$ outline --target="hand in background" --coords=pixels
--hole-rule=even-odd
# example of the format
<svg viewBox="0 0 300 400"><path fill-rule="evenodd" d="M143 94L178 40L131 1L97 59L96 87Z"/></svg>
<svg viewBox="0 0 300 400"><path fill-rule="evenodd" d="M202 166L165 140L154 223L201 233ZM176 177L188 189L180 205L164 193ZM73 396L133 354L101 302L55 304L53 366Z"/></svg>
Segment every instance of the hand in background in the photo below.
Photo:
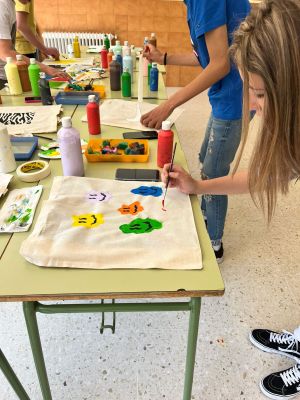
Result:
<svg viewBox="0 0 300 400"><path fill-rule="evenodd" d="M44 65L43 70L47 75L49 75L53 77L57 77L64 78L67 80L71 79L70 78L70 76L65 72L55 68L49 66L45 66Z"/></svg>
<svg viewBox="0 0 300 400"><path fill-rule="evenodd" d="M154 46L150 44L146 46L147 52L145 49L142 56L145 57L151 62L156 62L160 64L163 64L164 54L163 54Z"/></svg>
<svg viewBox="0 0 300 400"><path fill-rule="evenodd" d="M45 54L48 56L52 56L55 60L59 60L59 51L55 48L47 47L49 48L46 48Z"/></svg>
<svg viewBox="0 0 300 400"><path fill-rule="evenodd" d="M149 128L160 129L163 121L167 120L167 119L172 112L173 111L169 105L167 101L157 107L153 110L143 115L140 122L145 126Z"/></svg>
<svg viewBox="0 0 300 400"><path fill-rule="evenodd" d="M172 172L169 172L171 164L165 164L162 171L161 176L162 180L166 185L169 175L170 179L169 186L170 188L175 187L179 189L182 192L186 194L200 194L199 190L199 186L200 182L192 178L190 174L189 174L181 167L177 165L173 165L173 169Z"/></svg>

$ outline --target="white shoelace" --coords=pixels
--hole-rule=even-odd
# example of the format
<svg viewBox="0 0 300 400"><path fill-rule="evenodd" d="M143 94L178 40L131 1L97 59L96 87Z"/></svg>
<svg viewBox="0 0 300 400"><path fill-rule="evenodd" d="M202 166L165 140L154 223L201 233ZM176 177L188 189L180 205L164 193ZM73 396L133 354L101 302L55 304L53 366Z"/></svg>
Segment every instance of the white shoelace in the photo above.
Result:
<svg viewBox="0 0 300 400"><path fill-rule="evenodd" d="M295 366L284 372L280 374L280 376L282 379L284 383L287 387L293 384L297 384L298 383L300 384L300 366L299 364L296 364ZM299 385L298 384L297 391L300 391L300 385Z"/></svg>
<svg viewBox="0 0 300 400"><path fill-rule="evenodd" d="M281 344L288 344L288 347L283 349L279 347L279 351L280 350L287 352L294 352L300 355L299 348L298 350L299 345L293 334L287 331L283 330L283 332L281 333L275 333L271 332L270 335L270 342L273 342Z"/></svg>

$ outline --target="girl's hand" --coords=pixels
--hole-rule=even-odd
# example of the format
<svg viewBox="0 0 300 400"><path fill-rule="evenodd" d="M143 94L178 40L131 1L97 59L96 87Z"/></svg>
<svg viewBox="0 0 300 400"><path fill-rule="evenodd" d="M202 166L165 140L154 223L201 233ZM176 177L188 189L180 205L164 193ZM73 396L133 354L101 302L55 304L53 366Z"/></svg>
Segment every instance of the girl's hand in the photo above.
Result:
<svg viewBox="0 0 300 400"><path fill-rule="evenodd" d="M147 58L149 62L156 62L159 64L163 64L164 54L161 53L157 48L150 44L148 45L147 45L145 50L143 52L143 57Z"/></svg>
<svg viewBox="0 0 300 400"><path fill-rule="evenodd" d="M183 168L177 165L173 165L173 169L172 172L169 172L171 164L165 164L163 168L161 176L164 183L167 184L168 176L170 179L169 183L169 187L176 187L182 192L186 194L199 194L199 182L191 177L191 175L186 172Z"/></svg>
<svg viewBox="0 0 300 400"><path fill-rule="evenodd" d="M140 122L145 126L149 128L160 129L163 121L167 120L167 119L172 112L173 111L170 107L167 101L157 107L153 110L152 111L147 113L142 116Z"/></svg>

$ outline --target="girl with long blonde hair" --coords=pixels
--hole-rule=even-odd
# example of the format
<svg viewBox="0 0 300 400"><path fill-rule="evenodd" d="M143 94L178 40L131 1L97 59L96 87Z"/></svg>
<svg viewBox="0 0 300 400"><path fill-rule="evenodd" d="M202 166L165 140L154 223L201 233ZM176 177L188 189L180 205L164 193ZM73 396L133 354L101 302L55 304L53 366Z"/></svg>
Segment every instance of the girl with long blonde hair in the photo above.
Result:
<svg viewBox="0 0 300 400"><path fill-rule="evenodd" d="M300 176L300 0L263 0L258 10L253 10L235 33L234 40L230 52L238 67L244 84L243 107L243 132L239 155L232 175L210 180L195 180L179 166L174 166L173 172L169 172L170 165L165 165L162 176L164 183L170 176L170 187L177 187L180 191L190 194L213 194L217 195L245 193L249 192L257 205L261 207L270 222L275 210L278 193L287 194L291 180L296 179ZM293 367L286 370L271 374L263 379L260 384L261 389L265 395L272 399L289 399L300 393L300 325L293 333L285 332L280 333L264 329L255 329L250 334L250 340L257 347L265 351L285 355L298 361ZM237 171L247 140L249 127L249 110L255 110L262 120L248 171Z"/></svg>

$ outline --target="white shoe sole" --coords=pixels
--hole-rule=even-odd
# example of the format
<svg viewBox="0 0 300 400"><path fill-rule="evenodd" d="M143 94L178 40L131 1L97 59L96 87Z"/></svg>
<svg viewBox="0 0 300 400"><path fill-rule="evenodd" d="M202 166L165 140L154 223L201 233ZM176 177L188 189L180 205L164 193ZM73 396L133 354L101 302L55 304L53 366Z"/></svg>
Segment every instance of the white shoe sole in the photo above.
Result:
<svg viewBox="0 0 300 400"><path fill-rule="evenodd" d="M267 391L264 387L262 382L264 381L262 379L259 386L262 392L265 396L269 398L274 400L283 399L291 399L295 398L298 394L292 395L286 396L288 395L275 395Z"/></svg>
<svg viewBox="0 0 300 400"><path fill-rule="evenodd" d="M252 337L251 332L249 334L249 339L252 344L261 350L265 352L277 354L282 355L280 356L285 356L296 361L298 362L296 363L300 363L300 358L297 358L297 357L283 351L273 349L269 349L271 348L265 346L258 342Z"/></svg>

